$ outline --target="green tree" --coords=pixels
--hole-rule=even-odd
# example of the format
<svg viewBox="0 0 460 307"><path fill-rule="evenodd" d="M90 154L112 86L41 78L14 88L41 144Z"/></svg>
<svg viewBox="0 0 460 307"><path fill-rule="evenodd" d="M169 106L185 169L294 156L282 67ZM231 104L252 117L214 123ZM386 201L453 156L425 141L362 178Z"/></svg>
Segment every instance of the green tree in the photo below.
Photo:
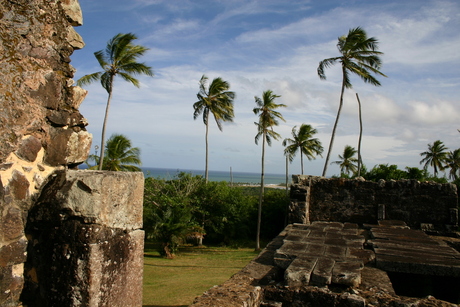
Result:
<svg viewBox="0 0 460 307"><path fill-rule="evenodd" d="M203 113L203 121L206 127L205 140L206 145L205 178L206 182L208 182L208 156L209 150L208 143L209 121L209 113L213 115L218 127L221 132L222 130L222 122L227 121L232 122L234 116L233 105L233 101L235 97L235 93L229 90L230 84L219 77L214 79L207 89L208 78L204 75L203 75L199 82L200 88L199 92L197 95L198 101L193 104L194 112L194 119L196 120Z"/></svg>
<svg viewBox="0 0 460 307"><path fill-rule="evenodd" d="M326 80L325 69L339 62L342 69L342 83L341 92L338 110L332 133L328 151L322 175L326 176L327 169L332 149L338 122L343 104L343 98L344 90L352 88L350 78L350 74L357 74L365 83L369 83L376 86L381 86L380 82L371 73L386 77L383 73L379 71L381 64L381 60L379 56L383 53L378 51L378 41L373 37L368 38L366 33L362 28L358 27L350 30L347 35L338 38L337 48L342 56L324 59L320 62L317 71L320 79Z"/></svg>
<svg viewBox="0 0 460 307"><path fill-rule="evenodd" d="M388 180L392 180L390 179L397 180L406 179L407 177L407 172L404 171L397 168L397 165L380 164L373 167L370 171L365 174L365 179L373 181L377 181L381 179Z"/></svg>
<svg viewBox="0 0 460 307"><path fill-rule="evenodd" d="M181 182L181 180L174 180L173 183L162 180L157 180L153 178L146 178L144 189L144 209L143 220L147 238L155 240L162 245L159 251L160 255L170 259L174 257L179 247L185 240L188 234L196 230L197 226L192 219L192 208L190 204L189 196L194 188L190 186L187 182Z"/></svg>
<svg viewBox="0 0 460 307"><path fill-rule="evenodd" d="M263 91L262 98L255 96L255 102L257 106L253 110L254 114L259 115L259 122L254 122L258 129L258 133L255 137L255 142L257 145L261 136L262 138L261 183L258 210L256 244L256 250L260 250L260 232L262 207L264 192L264 171L265 149L265 143L271 146L272 139L277 140L281 137L278 133L273 130L273 127L279 124L278 120L282 120L285 121L282 115L276 109L287 106L283 104L276 104L274 99L282 97L274 94L271 90Z"/></svg>
<svg viewBox="0 0 460 307"><path fill-rule="evenodd" d="M460 149L455 149L457 150L452 151L447 154L446 162L446 166L450 169L449 173L449 177L454 181L458 179L460 175Z"/></svg>
<svg viewBox="0 0 460 307"><path fill-rule="evenodd" d="M137 165L141 165L140 153L140 149L136 147L132 147L131 142L126 136L119 134L113 134L107 141L105 148L104 155L104 160L102 164L102 170L115 171L142 171ZM99 168L100 162L99 157L95 155L92 155L87 159L95 161L97 165L90 168L91 169Z"/></svg>
<svg viewBox="0 0 460 307"><path fill-rule="evenodd" d="M428 165L433 166L434 176L437 177L438 170L444 170L444 164L447 158L447 150L448 148L444 145L442 141L438 140L432 144L428 144L428 150L419 154L424 157L420 162L420 164L424 163L424 168L428 168Z"/></svg>
<svg viewBox="0 0 460 307"><path fill-rule="evenodd" d="M288 138L284 139L282 145L287 146L284 151L285 155L289 158L290 162L292 162L297 152L300 151L301 170L301 174L304 175L303 156L304 155L310 160L315 159L316 154L322 156L323 148L319 139L312 137L318 132L311 125L303 124L300 127L298 133L296 130L296 126L293 127L292 132L292 139Z"/></svg>
<svg viewBox="0 0 460 307"><path fill-rule="evenodd" d="M357 167L356 163L358 162L358 159L353 156L357 153L357 152L355 148L349 145L346 145L345 147L342 155L338 155L340 160L332 162L330 163L333 164L338 164L340 167L341 174L343 174L350 175L350 171L354 175L357 171Z"/></svg>
<svg viewBox="0 0 460 307"><path fill-rule="evenodd" d="M152 68L142 63L137 62L138 57L142 56L149 49L143 46L132 44L133 40L137 39L137 36L131 33L124 34L119 33L108 42L105 50L100 50L94 53L99 64L103 70L98 72L86 75L82 77L77 81L77 85L82 86L96 81L100 81L103 88L107 91L108 96L102 130L101 141L101 148L103 148L105 143L105 138L106 128L112 95L114 79L118 74L124 80L129 82L137 87L141 86L139 82L134 76L144 74L149 76L153 76ZM101 171L104 158L104 151L101 150L101 154L99 168Z"/></svg>

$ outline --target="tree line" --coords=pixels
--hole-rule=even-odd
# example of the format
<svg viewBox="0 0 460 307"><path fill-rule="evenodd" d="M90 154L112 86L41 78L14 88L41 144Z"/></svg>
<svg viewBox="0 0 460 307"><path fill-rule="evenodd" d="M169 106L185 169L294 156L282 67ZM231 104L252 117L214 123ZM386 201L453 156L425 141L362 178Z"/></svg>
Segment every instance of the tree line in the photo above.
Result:
<svg viewBox="0 0 460 307"><path fill-rule="evenodd" d="M205 170L204 185L197 179L187 178L183 174L177 180L180 188L185 181L188 187L185 191L179 190L174 180L164 185L147 179L149 186L155 193L146 190L146 195L156 195L147 206L148 216L158 219L157 227L174 228L187 220L189 224L193 224L199 234L204 231L205 221L213 220L205 204L205 198L196 196L206 194L207 189L217 189L214 183L208 182L208 168L209 146L208 142L209 124L212 116L221 132L223 122L232 122L234 117L233 104L236 94L230 90L230 84L220 77L213 79L210 84L207 76L203 75L199 82L198 100L193 104L193 119L202 116L205 127ZM364 29L358 27L349 30L348 34L338 38L337 46L340 56L320 60L317 72L320 79L326 79L325 70L338 62L342 69L342 83L338 109L329 144L322 175L326 177L328 164L339 164L341 168L341 176L350 175L376 178L376 174L387 168L396 172L392 166L378 165L368 172L362 163L361 148L362 125L360 125L357 160L353 156L355 149L350 146L345 147L343 155L339 155L340 161L329 162L343 103L344 91L353 87L349 76L356 75L366 83L376 86L382 85L374 75L386 77L380 70L382 63L380 57L383 53L378 50L378 39L368 36ZM113 87L114 77L118 76L138 87L139 85L136 75L154 76L152 68L136 60L149 49L133 43L137 37L131 33L125 34L119 33L107 43L106 49L95 52L95 56L101 67L102 71L83 76L76 84L83 85L96 81L100 81L108 96L101 138L101 155L91 157L97 163L99 169L128 170L135 170L135 168L121 168L121 164L106 158L106 153L117 151L116 144L124 142L124 147L120 146L119 154L128 151L131 146L126 147L127 142L121 138L105 143L105 133ZM264 163L266 144L270 146L273 140L278 140L282 137L273 129L285 120L278 109L287 106L274 102L281 96L268 89L262 93L262 97L254 96L256 106L252 112L259 117L255 123L256 127L255 144L262 140L261 167L261 182L258 199L256 238L256 250L260 249L260 241L262 214L262 207L266 200L264 188ZM317 155L322 156L323 150L321 142L313 136L318 132L311 125L302 124L298 131L296 126L292 128L292 138L286 138L283 142L285 158L292 162L297 152L300 152L301 171L303 175L303 156L310 160L315 159ZM434 176L436 179L438 171L450 167L452 178L458 179L458 150L447 153L441 141L437 141L423 154L425 165L434 166ZM140 165L138 149L131 151L131 161L125 160L128 164ZM206 222L212 225L211 229L223 231L216 222ZM179 196L171 196L169 190L173 188L180 191ZM177 219L177 223L161 222L167 218ZM434 155L434 151L442 151L444 155ZM413 168L407 174L417 175ZM182 205L173 205L173 199ZM168 244L174 246L172 238ZM357 94L360 111L361 103ZM200 186L199 190L190 189ZM197 218L201 215L202 221ZM213 214L218 214L212 209ZM361 123L361 111L359 117Z"/></svg>

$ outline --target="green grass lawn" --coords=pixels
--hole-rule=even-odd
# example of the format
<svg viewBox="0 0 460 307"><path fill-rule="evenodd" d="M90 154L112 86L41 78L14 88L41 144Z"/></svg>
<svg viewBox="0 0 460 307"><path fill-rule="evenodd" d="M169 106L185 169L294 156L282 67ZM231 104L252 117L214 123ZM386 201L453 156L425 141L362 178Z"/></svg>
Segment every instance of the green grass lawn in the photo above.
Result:
<svg viewBox="0 0 460 307"><path fill-rule="evenodd" d="M223 247L187 247L181 248L175 259L169 259L161 258L154 245L146 242L144 258L144 272L143 307L178 306L187 306L193 302L194 298L200 295L212 286L221 284L245 266L252 259L257 255L253 248L244 248L234 249Z"/></svg>

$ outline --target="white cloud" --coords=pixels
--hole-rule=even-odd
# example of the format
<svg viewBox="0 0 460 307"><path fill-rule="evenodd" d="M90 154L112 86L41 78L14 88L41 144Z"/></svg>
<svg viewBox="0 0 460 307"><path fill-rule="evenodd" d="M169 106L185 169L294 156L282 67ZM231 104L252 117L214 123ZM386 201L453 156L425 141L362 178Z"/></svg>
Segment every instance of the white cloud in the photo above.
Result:
<svg viewBox="0 0 460 307"><path fill-rule="evenodd" d="M204 169L204 126L201 119L193 120L192 114L200 77L204 73L211 79L219 76L229 81L237 96L235 103L235 123L224 126L223 133L213 126L210 133L211 169L226 170L232 165L234 171L260 171L260 147L254 143L256 117L252 112L254 97L269 89L282 96L278 101L289 106L281 111L287 121L275 129L284 137L290 137L292 126L307 123L315 127L326 151L338 105L342 78L339 64L327 70L327 81L319 80L316 70L320 60L339 55L336 47L337 37L347 33L348 29L360 25L380 41L380 50L384 52L382 71L390 77L380 79L383 87L374 87L353 76L353 89L345 91L344 103L331 160L337 159L346 144L357 146L359 128L355 92L359 93L363 107L364 132L363 155L368 168L381 163L418 166L420 152L436 139L442 139L449 148L459 148L460 90L458 74L460 67L459 3L444 1L390 1L374 3L370 1L348 6L319 6L316 2L242 1L203 2L138 0L115 8L130 7L124 18L132 20L127 30L137 32L139 41L152 49L143 59L153 67L156 75L152 78L140 78L142 85L140 89L120 80L116 83L109 123L112 132L126 132L135 144L142 144L144 166ZM90 46L100 46L93 50L82 50L75 53L73 63L81 74L99 70L93 56L94 51L102 48L115 29L82 30L77 29ZM82 114L88 118L90 130L98 139L107 96L99 84L93 84L81 108ZM267 172L283 173L285 163L280 140L267 149ZM321 175L324 159L319 158L304 165L307 173ZM298 157L290 166L294 172L300 171ZM340 172L335 166L330 166L329 175ZM91 4L90 0L81 0L83 8ZM105 24L122 27L108 20ZM102 18L95 13L92 18Z"/></svg>

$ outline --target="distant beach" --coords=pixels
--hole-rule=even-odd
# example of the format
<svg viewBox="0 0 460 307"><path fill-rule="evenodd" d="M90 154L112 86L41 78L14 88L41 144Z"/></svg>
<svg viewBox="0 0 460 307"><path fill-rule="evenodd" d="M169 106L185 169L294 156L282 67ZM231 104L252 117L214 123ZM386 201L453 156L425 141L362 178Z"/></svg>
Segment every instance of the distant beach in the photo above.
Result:
<svg viewBox="0 0 460 307"><path fill-rule="evenodd" d="M209 181L224 181L243 184L254 185L260 184L260 173L253 173L232 171L232 174L230 171L215 171L209 170ZM171 179L181 172L190 173L193 175L199 175L204 177L204 170L175 169L169 168L159 168L141 167L145 177L150 177L164 179ZM276 185L285 184L286 180L286 176L281 174L265 174L264 179L264 185ZM289 175L289 181L291 181L291 175Z"/></svg>

